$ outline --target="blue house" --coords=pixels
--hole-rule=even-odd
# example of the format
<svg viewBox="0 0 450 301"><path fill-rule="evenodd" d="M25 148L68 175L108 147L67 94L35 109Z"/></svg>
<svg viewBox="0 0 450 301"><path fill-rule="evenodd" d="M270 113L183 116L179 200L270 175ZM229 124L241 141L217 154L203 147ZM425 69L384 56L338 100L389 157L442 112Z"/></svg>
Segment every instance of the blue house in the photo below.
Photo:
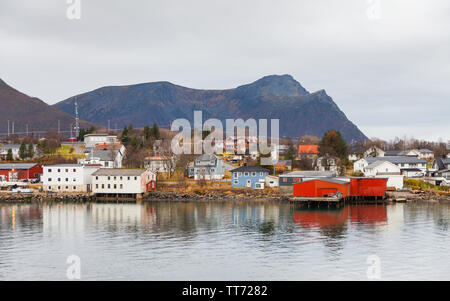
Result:
<svg viewBox="0 0 450 301"><path fill-rule="evenodd" d="M222 160L213 154L203 154L195 159L193 166L188 167L188 171L189 177L193 177L195 180L199 180L204 179L204 180L223 179L225 174L225 170L224 165Z"/></svg>
<svg viewBox="0 0 450 301"><path fill-rule="evenodd" d="M255 189L264 189L265 181L266 176L269 175L270 171L268 169L257 166L243 166L232 170L232 187L249 187Z"/></svg>

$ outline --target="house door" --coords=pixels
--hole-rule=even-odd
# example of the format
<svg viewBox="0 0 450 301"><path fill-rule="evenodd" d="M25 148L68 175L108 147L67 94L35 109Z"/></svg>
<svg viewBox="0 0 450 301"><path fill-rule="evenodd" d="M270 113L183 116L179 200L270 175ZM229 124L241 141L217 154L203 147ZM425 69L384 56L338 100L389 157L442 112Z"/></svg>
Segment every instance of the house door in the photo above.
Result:
<svg viewBox="0 0 450 301"><path fill-rule="evenodd" d="M247 181L246 185L247 183L247 187L251 187L251 180L247 180Z"/></svg>

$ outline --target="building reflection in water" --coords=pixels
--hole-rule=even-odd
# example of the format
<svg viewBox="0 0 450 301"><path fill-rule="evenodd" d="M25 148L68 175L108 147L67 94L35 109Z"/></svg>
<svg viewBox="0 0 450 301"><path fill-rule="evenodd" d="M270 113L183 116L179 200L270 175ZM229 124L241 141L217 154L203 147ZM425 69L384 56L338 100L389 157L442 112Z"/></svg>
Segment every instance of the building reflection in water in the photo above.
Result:
<svg viewBox="0 0 450 301"><path fill-rule="evenodd" d="M20 228L26 228L30 229L37 226L40 227L42 226L42 209L40 206L32 205L15 204L13 205L8 204L0 205L0 228L9 228L13 229Z"/></svg>

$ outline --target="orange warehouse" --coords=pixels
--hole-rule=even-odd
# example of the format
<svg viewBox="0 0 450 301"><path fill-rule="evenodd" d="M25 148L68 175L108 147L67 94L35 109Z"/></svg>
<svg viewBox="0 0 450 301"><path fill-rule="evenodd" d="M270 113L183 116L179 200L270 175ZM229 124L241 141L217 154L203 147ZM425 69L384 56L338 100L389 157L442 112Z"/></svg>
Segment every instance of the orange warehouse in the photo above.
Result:
<svg viewBox="0 0 450 301"><path fill-rule="evenodd" d="M342 193L342 198L347 198L350 194L350 183L346 181L335 179L321 178L323 179L315 179L297 183L293 185L293 196L298 197L327 197L338 193Z"/></svg>
<svg viewBox="0 0 450 301"><path fill-rule="evenodd" d="M351 196L368 197L384 197L386 192L388 178L350 178L350 192Z"/></svg>

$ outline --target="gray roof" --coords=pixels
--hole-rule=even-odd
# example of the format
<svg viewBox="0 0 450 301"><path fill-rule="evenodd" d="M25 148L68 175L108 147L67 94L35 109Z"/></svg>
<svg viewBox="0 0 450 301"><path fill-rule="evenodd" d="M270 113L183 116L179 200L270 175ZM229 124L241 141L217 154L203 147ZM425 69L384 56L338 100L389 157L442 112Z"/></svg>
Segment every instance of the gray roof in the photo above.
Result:
<svg viewBox="0 0 450 301"><path fill-rule="evenodd" d="M241 167L231 170L231 172L265 172L270 173L270 170L263 168L259 166L241 166Z"/></svg>
<svg viewBox="0 0 450 301"><path fill-rule="evenodd" d="M50 165L46 165L43 167L55 167L53 168L60 167L81 167L84 165L80 164L52 164Z"/></svg>
<svg viewBox="0 0 450 301"><path fill-rule="evenodd" d="M147 170L143 169L121 169L105 168L101 168L96 171L91 175L96 176L139 176Z"/></svg>
<svg viewBox="0 0 450 301"><path fill-rule="evenodd" d="M441 170L446 169L446 165L450 164L450 158L437 158L436 157L435 162L438 168L438 170Z"/></svg>
<svg viewBox="0 0 450 301"><path fill-rule="evenodd" d="M9 163L5 164L0 164L0 170L9 170L14 168L15 169L26 170L31 168L39 164L35 163L20 163L12 164Z"/></svg>
<svg viewBox="0 0 450 301"><path fill-rule="evenodd" d="M337 173L332 171L294 171L289 173L280 175L280 177L333 177L337 175Z"/></svg>
<svg viewBox="0 0 450 301"><path fill-rule="evenodd" d="M195 159L195 163L193 163L197 166L216 166L217 162L219 159L218 157L213 154L204 154L202 155L201 155Z"/></svg>
<svg viewBox="0 0 450 301"><path fill-rule="evenodd" d="M387 161L394 164L419 164L417 163L425 164L428 162L427 161L423 159L418 159L417 157L405 156L387 156L383 157L369 157L364 159L370 164L373 163L377 161Z"/></svg>
<svg viewBox="0 0 450 301"><path fill-rule="evenodd" d="M421 153L433 153L431 150L427 149L418 149L417 151Z"/></svg>
<svg viewBox="0 0 450 301"><path fill-rule="evenodd" d="M94 158L98 158L102 161L113 161L117 155L118 151L116 150L97 150L93 149L87 156L86 154L86 159Z"/></svg>
<svg viewBox="0 0 450 301"><path fill-rule="evenodd" d="M20 148L21 145L19 144L2 144L4 145L0 145L0 149L16 149ZM27 147L29 146L27 145L26 145Z"/></svg>
<svg viewBox="0 0 450 301"><path fill-rule="evenodd" d="M375 168L382 164L386 162L393 164L394 163L384 160L381 160L374 162L368 165L366 168L371 169L371 168Z"/></svg>
<svg viewBox="0 0 450 301"><path fill-rule="evenodd" d="M349 181L339 179L335 178L323 177L325 178L313 179L307 180L299 183L302 183L312 181L318 180L323 181L334 183L341 184L349 184Z"/></svg>

